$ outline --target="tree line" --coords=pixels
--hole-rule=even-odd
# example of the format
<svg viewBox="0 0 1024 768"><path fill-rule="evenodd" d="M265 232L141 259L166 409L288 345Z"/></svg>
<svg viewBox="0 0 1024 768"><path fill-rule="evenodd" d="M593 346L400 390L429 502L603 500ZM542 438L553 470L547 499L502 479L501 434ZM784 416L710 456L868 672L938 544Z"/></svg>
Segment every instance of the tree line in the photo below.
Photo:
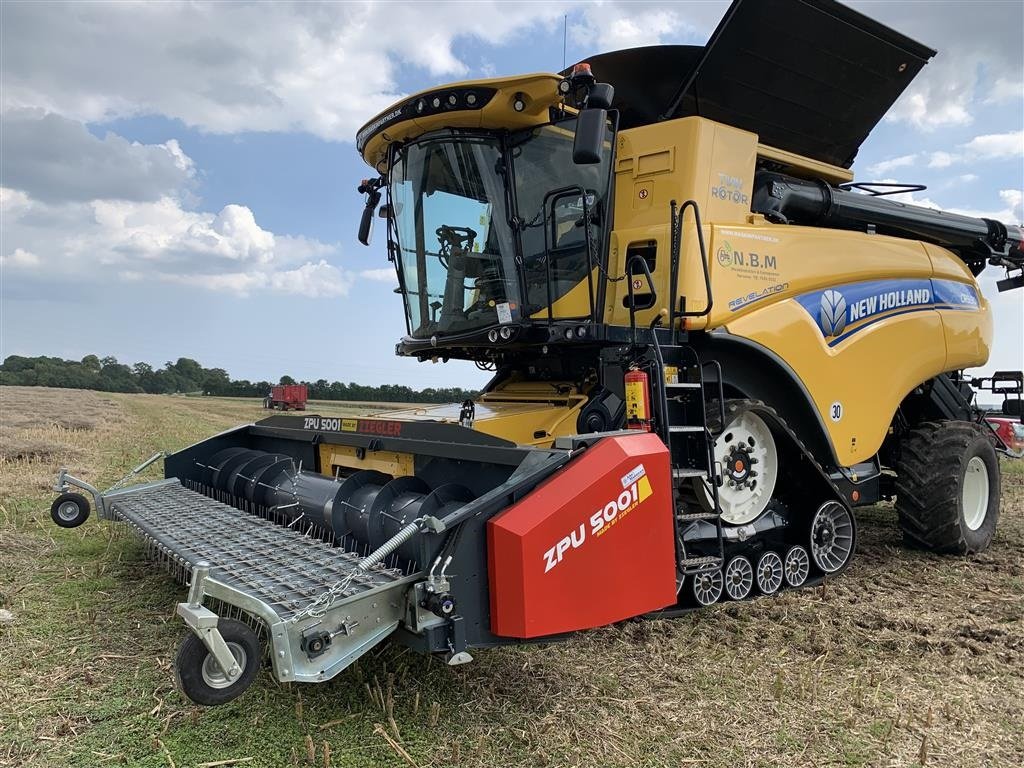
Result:
<svg viewBox="0 0 1024 768"><path fill-rule="evenodd" d="M113 357L85 356L79 361L44 356L30 357L13 355L7 357L0 366L0 385L42 386L129 393L172 394L197 394L239 397L265 397L273 385L270 381L233 380L223 368L205 368L195 360L183 357L158 369L142 361L130 366L119 362ZM279 384L307 384L309 399L385 402L416 402L435 403L458 402L475 397L477 393L459 388L428 388L416 390L404 385L388 384L373 386L320 379L314 382L298 381L287 375L280 378Z"/></svg>

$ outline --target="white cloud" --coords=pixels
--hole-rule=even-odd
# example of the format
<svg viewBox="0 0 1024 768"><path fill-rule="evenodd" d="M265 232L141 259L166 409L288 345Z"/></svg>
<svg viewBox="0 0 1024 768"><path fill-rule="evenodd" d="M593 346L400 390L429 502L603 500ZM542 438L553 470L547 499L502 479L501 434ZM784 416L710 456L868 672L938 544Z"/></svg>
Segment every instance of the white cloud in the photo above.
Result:
<svg viewBox="0 0 1024 768"><path fill-rule="evenodd" d="M1024 130L998 134L979 135L963 145L967 156L982 159L1006 159L1024 156Z"/></svg>
<svg viewBox="0 0 1024 768"><path fill-rule="evenodd" d="M360 277L369 280L397 284L397 278L395 268L380 268L378 269L366 269L359 272Z"/></svg>
<svg viewBox="0 0 1024 768"><path fill-rule="evenodd" d="M944 127L968 125L973 122L977 105L985 100L1006 98L1021 103L1021 92L1012 93L1010 83L1019 82L1023 64L1020 43L1020 31L1024 24L1024 4L1002 0L975 0L959 3L946 0L918 0L914 2L879 2L875 0L850 0L850 4L859 11L938 51L886 116L888 121L905 122L924 132L931 132ZM1006 81L1004 85L990 86L1001 81Z"/></svg>
<svg viewBox="0 0 1024 768"><path fill-rule="evenodd" d="M194 163L173 139L163 144L147 145L129 141L111 132L101 139L91 134L82 123L36 109L13 109L0 114L0 126L3 132L3 151L0 155L0 176L5 186L22 190L35 199L49 202L112 199L156 201L170 189L184 191L195 175Z"/></svg>
<svg viewBox="0 0 1024 768"><path fill-rule="evenodd" d="M1007 77L1000 77L996 79L984 101L986 105L1019 102L1024 94L1024 81Z"/></svg>
<svg viewBox="0 0 1024 768"><path fill-rule="evenodd" d="M120 117L160 113L212 133L303 130L330 140L351 140L360 125L399 97L397 64L407 62L441 80L467 76L469 67L460 57L459 40L468 35L494 47L537 24L559 22L568 4L558 2L509 4L493 1L473 3L408 3L399 9L388 3L276 4L214 3L85 3L68 6L58 13L44 3L5 3L2 42L4 50L4 107L38 107L83 121L101 122Z"/></svg>
<svg viewBox="0 0 1024 768"><path fill-rule="evenodd" d="M78 280L104 280L112 278L128 281L153 280L191 285L213 291L224 291L244 296L261 291L303 295L314 298L346 295L353 279L350 274L326 260L336 256L336 247L309 239L277 235L260 227L249 208L230 204L217 213L187 210L171 196L155 202L97 201L86 203L47 203L30 199L18 214L4 217L5 242L31 244L32 253L45 254L45 274ZM23 271L42 268L42 260L19 257L16 261ZM19 245L13 254L28 250Z"/></svg>
<svg viewBox="0 0 1024 768"><path fill-rule="evenodd" d="M231 272L213 275L179 274L158 273L158 278L164 281L197 286L205 289L226 291L241 296L248 296L255 292L269 290L278 293L304 296L310 298L330 298L348 295L352 281L351 276L323 260L314 263L309 262L297 268L273 272L254 271L244 272Z"/></svg>
<svg viewBox="0 0 1024 768"><path fill-rule="evenodd" d="M954 163L959 161L959 156L943 151L937 151L932 153L928 164L928 168L933 168L940 169L948 167Z"/></svg>
<svg viewBox="0 0 1024 768"><path fill-rule="evenodd" d="M914 165L918 157L918 153L913 153L900 156L878 162L868 167L868 173L874 175L885 174L897 168L910 166Z"/></svg>
<svg viewBox="0 0 1024 768"><path fill-rule="evenodd" d="M307 238L278 235L261 227L249 207L230 203L217 212L192 210L191 182L198 170L174 139L158 146L131 143L111 133L103 141L89 134L81 123L38 111L5 114L3 178L14 187L0 187L0 222L5 252L2 261L10 279L69 279L79 281L143 281L172 282L245 296L260 291L302 295L314 298L346 295L353 276L328 262L337 255L337 247Z"/></svg>
<svg viewBox="0 0 1024 768"><path fill-rule="evenodd" d="M12 253L6 256L0 256L0 267L21 268L32 268L37 267L40 263L39 257L35 254L21 248L16 248Z"/></svg>
<svg viewBox="0 0 1024 768"><path fill-rule="evenodd" d="M980 135L961 145L958 152L937 151L931 152L929 156L928 167L934 169L944 169L958 163L998 159L1011 159L1024 156L1024 131L1012 131L1007 133Z"/></svg>

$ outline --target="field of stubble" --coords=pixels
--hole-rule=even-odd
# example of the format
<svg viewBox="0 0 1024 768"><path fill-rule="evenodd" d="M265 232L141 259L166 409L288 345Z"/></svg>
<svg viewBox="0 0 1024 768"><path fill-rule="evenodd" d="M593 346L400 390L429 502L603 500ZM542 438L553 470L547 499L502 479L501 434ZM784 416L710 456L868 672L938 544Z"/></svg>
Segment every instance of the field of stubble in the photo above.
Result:
<svg viewBox="0 0 1024 768"><path fill-rule="evenodd" d="M59 465L103 488L157 449L174 449L262 414L256 401L5 387L0 390L0 764L6 766L324 766L1016 766L1024 764L1024 473L1021 462L1004 463L1002 517L996 542L987 553L969 558L941 557L903 549L891 508L880 506L861 511L859 549L847 573L823 586L741 604L725 604L675 620L630 622L584 634L566 643L478 652L474 663L455 669L396 647L379 648L327 685L281 687L265 671L245 696L219 709L195 708L175 690L170 664L185 627L172 613L180 590L159 571L151 570L136 543L95 520L69 532L49 522L50 484ZM346 416L365 410L356 403L310 410Z"/></svg>

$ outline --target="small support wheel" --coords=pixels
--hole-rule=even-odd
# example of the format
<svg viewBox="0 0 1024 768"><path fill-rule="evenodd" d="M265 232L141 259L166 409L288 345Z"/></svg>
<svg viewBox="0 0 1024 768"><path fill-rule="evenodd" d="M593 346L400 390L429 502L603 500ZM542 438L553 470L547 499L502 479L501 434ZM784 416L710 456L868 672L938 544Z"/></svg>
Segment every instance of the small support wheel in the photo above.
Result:
<svg viewBox="0 0 1024 768"><path fill-rule="evenodd" d="M87 520L90 514L90 506L88 500L80 494L74 493L63 493L55 499L51 507L51 518L56 525L65 528L74 528L79 526Z"/></svg>
<svg viewBox="0 0 1024 768"><path fill-rule="evenodd" d="M782 560L778 554L773 551L766 551L758 560L756 572L756 579L758 588L763 594L768 595L774 594L782 586L784 568Z"/></svg>
<svg viewBox="0 0 1024 768"><path fill-rule="evenodd" d="M723 591L723 578L721 568L698 572L691 577L691 588L696 602L702 606L708 606L719 600Z"/></svg>
<svg viewBox="0 0 1024 768"><path fill-rule="evenodd" d="M742 600L749 596L754 582L754 571L749 559L741 555L731 559L725 569L725 591L732 600Z"/></svg>
<svg viewBox="0 0 1024 768"><path fill-rule="evenodd" d="M233 679L224 671L199 637L192 633L187 636L179 648L174 665L177 684L186 697L196 704L210 706L227 703L244 693L254 680L258 672L262 656L259 638L247 624L236 620L220 619L217 628L241 670Z"/></svg>

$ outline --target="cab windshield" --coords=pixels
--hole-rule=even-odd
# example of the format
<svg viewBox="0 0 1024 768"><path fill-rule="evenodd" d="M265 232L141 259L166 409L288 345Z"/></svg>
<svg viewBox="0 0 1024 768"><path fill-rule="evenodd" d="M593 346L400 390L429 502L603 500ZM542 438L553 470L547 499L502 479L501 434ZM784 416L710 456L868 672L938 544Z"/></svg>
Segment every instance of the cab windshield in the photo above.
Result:
<svg viewBox="0 0 1024 768"><path fill-rule="evenodd" d="M607 191L608 158L595 165L575 165L572 160L573 120L503 136L449 133L432 136L400 148L392 160L389 193L397 240L400 276L410 334L419 338L468 332L518 321L544 309L587 278L602 243L604 199Z"/></svg>

